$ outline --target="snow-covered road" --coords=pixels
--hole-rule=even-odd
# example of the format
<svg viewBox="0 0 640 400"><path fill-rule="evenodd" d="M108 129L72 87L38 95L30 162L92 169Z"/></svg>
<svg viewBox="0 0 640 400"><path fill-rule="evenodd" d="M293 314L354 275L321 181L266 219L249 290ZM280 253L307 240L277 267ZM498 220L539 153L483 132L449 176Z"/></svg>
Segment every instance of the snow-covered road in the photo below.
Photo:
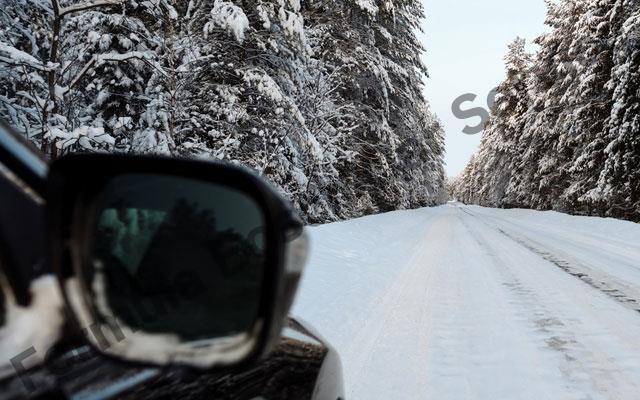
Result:
<svg viewBox="0 0 640 400"><path fill-rule="evenodd" d="M338 350L343 358L348 399L487 399L640 399L640 225L629 222L523 210L498 210L452 204L436 208L396 212L311 228L313 251L293 313L312 323Z"/></svg>

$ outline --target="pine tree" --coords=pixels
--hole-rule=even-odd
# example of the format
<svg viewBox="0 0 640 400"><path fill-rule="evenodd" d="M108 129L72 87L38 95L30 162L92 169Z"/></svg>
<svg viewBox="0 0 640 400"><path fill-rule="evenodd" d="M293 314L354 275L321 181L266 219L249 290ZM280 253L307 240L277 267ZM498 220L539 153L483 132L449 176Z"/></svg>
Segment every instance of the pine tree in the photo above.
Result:
<svg viewBox="0 0 640 400"><path fill-rule="evenodd" d="M528 107L520 107L504 115L497 111L493 115L479 152L462 175L457 191L465 201L497 206L512 206L548 209L640 220L638 212L640 159L638 132L640 131L638 93L640 46L638 28L640 4L637 0L565 0L561 2L548 2L548 23L553 29L536 40L540 48L529 68L519 68L522 72L531 71L525 86L507 79L501 86L502 92L528 93ZM510 162L504 165L505 149L512 148L518 149L509 156ZM500 132L519 132L514 143L511 136L504 136ZM504 181L508 181L505 196L501 199ZM516 125L509 127L510 121L517 121ZM498 176L495 171L506 171Z"/></svg>
<svg viewBox="0 0 640 400"><path fill-rule="evenodd" d="M424 99L422 81L426 71L418 56L422 50L414 32L423 13L418 1L391 2L362 1L351 3L317 0L302 4L295 0L204 0L102 1L57 0L11 0L0 20L18 29L0 31L0 117L8 119L53 158L74 151L104 151L150 153L220 159L248 165L277 185L311 223L359 216L371 212L436 204L445 200L442 127Z"/></svg>
<svg viewBox="0 0 640 400"><path fill-rule="evenodd" d="M50 48L50 39L51 23L49 17L52 13L50 1L7 0L3 5L3 9L0 13L0 69L0 117L10 123L32 141L41 143L49 128L48 84L47 80L48 70L46 62Z"/></svg>
<svg viewBox="0 0 640 400"><path fill-rule="evenodd" d="M510 203L506 198L508 189L514 190L510 185L518 168L517 159L519 154L523 123L522 118L529 110L530 101L528 95L529 70L531 66L531 56L525 49L526 43L524 39L518 38L508 46L508 52L505 58L506 66L506 78L498 88L496 94L496 101L493 108L490 119L486 125L482 143L477 162L482 165L483 184L477 194L481 204L489 206L497 206Z"/></svg>
<svg viewBox="0 0 640 400"><path fill-rule="evenodd" d="M640 2L620 0L609 18L622 22L613 50L613 66L610 80L607 85L613 91L611 113L608 122L608 129L604 138L607 145L604 151L604 165L599 177L596 188L590 193L601 205L605 215L640 221Z"/></svg>

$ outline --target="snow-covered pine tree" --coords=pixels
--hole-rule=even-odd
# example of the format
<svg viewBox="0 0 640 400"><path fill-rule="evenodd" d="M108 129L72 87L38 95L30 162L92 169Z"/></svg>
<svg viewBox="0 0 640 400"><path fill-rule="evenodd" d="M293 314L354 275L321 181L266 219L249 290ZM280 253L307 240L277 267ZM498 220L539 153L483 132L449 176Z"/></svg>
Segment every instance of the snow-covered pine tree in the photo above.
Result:
<svg viewBox="0 0 640 400"><path fill-rule="evenodd" d="M312 223L354 217L380 210L412 207L444 201L442 129L421 94L424 69L417 56L421 49L413 32L422 13L418 2L363 1L352 3L321 1L300 3L295 0L192 0L188 2L173 0L103 0L97 1L67 0L10 0L2 22L17 29L0 31L0 91L0 113L53 157L72 151L94 151L149 152L229 160L251 166L278 185Z"/></svg>
<svg viewBox="0 0 640 400"><path fill-rule="evenodd" d="M465 167L462 173L453 181L456 185L453 191L454 196L457 200L467 204L473 204L478 202L476 196L477 190L476 181L480 178L477 170L479 165L476 159L477 155L475 154L471 156L470 160Z"/></svg>
<svg viewBox="0 0 640 400"><path fill-rule="evenodd" d="M616 37L613 50L613 65L610 81L606 84L612 92L611 111L606 133L603 138L606 145L604 152L604 165L600 173L596 187L587 196L596 199L601 211L604 215L640 221L640 2L633 0L618 0L608 17L616 29Z"/></svg>
<svg viewBox="0 0 640 400"><path fill-rule="evenodd" d="M354 209L366 212L375 212L391 203L397 196L393 194L393 178L390 166L395 160L398 138L388 125L388 94L390 85L386 71L382 66L381 55L375 44L375 33L378 28L376 21L380 8L373 1L345 2L330 0L314 0L305 3L305 14L314 57L320 60L334 83L340 103L348 105L356 123L347 139L346 147L352 152L353 157L338 166L339 173L352 189Z"/></svg>
<svg viewBox="0 0 640 400"><path fill-rule="evenodd" d="M562 147L571 147L573 156L568 165L568 183L563 185L564 191L559 200L562 209L583 213L594 213L597 209L584 195L594 184L597 179L597 173L602 167L603 141L597 137L604 131L610 107L611 92L607 89L606 84L610 77L612 52L611 24L608 20L608 13L615 0L601 0L586 3L578 20L573 40L572 57L577 76L567 86L563 111L564 125L560 127Z"/></svg>
<svg viewBox="0 0 640 400"><path fill-rule="evenodd" d="M532 107L526 135L530 140L528 151L524 154L523 163L529 167L524 172L522 189L529 197L528 206L543 209L560 208L559 198L569 182L569 169L574 150L572 136L562 135L570 126L567 113L573 106L573 97L567 95L569 87L576 81L579 73L576 61L581 51L581 41L576 41L578 22L584 10L586 0L564 0L560 2L547 1L549 9L546 22L553 30L539 37L536 41L540 48L532 69Z"/></svg>
<svg viewBox="0 0 640 400"><path fill-rule="evenodd" d="M640 44L638 38L640 2L636 0L565 0L558 2L548 2L548 23L553 29L536 40L540 47L533 60L528 88L531 106L513 116L523 124L508 171L510 178L505 197L501 200L487 203L492 205L555 209L577 213L602 215L638 220L640 155L638 134L640 113L638 95ZM486 176L493 170L502 147L509 142L506 138L497 137L491 128L492 124L507 122L496 115L492 120L479 152L462 175L457 192L464 201L481 203L487 199L482 195L474 195L471 189L482 192L502 191L502 185ZM505 82L502 87L515 89L514 84Z"/></svg>
<svg viewBox="0 0 640 400"><path fill-rule="evenodd" d="M7 0L3 5L0 15L0 71L0 117L11 124L32 141L40 142L47 133L49 124L48 84L47 80L48 70L47 61L50 44L50 21L48 17L51 13L50 1Z"/></svg>
<svg viewBox="0 0 640 400"><path fill-rule="evenodd" d="M115 151L132 151L142 135L153 135L155 139L153 143L155 152L170 153L171 139L163 128L167 122L166 115L154 112L159 97L152 78L157 74L167 75L159 61L161 40L156 30L167 13L166 4L150 2L122 2L120 6L107 9L95 9L76 14L69 18L64 27L66 56L73 61L68 68L76 104L73 109L84 114L83 118L98 126L115 139Z"/></svg>
<svg viewBox="0 0 640 400"><path fill-rule="evenodd" d="M320 129L321 121L313 120L319 116L307 115L310 110L302 101L308 90L324 85L323 78L310 72L311 61L299 2L258 1L239 4L219 1L193 3L187 12L191 21L184 36L191 40L183 46L191 51L188 69L194 73L189 76L190 97L182 97L183 108L189 110L189 117L180 124L179 147L188 154L236 161L252 166L283 189L312 222L337 218L335 204L320 194L320 190L337 178L334 165L340 144L331 130ZM311 131L309 121L314 124Z"/></svg>
<svg viewBox="0 0 640 400"><path fill-rule="evenodd" d="M51 0L41 0L30 2L10 0L4 9L3 17L8 19L1 45L2 84L5 96L3 117L13 121L16 127L32 140L38 144L47 156L55 157L64 152L79 150L112 149L116 140L104 129L103 121L93 115L88 93L92 91L81 85L87 76L95 75L97 69L104 64L120 64L133 59L140 59L139 54L117 54L112 52L92 51L92 42L99 42L100 37L92 36L88 29L95 20L95 15L123 6L122 0L111 0L79 2ZM79 20L90 24L78 24Z"/></svg>
<svg viewBox="0 0 640 400"><path fill-rule="evenodd" d="M399 138L397 163L392 164L393 173L399 185L399 198L395 203L407 208L438 204L442 202L446 196L443 162L444 146L443 139L444 133L439 121L428 107L423 94L423 83L428 71L419 56L425 51L416 36L421 20L425 17L422 2L413 0L403 0L390 3L382 3L382 11L389 9L393 12L379 21L380 26L376 40L376 45L380 50L384 67L391 83L389 94L389 110L388 123ZM385 31L392 39L386 38Z"/></svg>
<svg viewBox="0 0 640 400"><path fill-rule="evenodd" d="M459 187L453 192L460 201L494 207L507 205L514 201L510 196L517 196L517 172L520 167L521 152L525 150L522 145L523 119L529 110L530 102L528 90L529 72L531 65L531 56L525 49L525 39L517 38L508 47L508 52L505 58L506 79L497 88L495 100L489 119L485 127L479 151L474 156L456 182Z"/></svg>
<svg viewBox="0 0 640 400"><path fill-rule="evenodd" d="M428 108L421 93L422 87L421 79L426 72L419 59L421 48L414 33L419 19L424 16L418 2L365 1L343 2L328 0L316 0L305 3L305 14L313 44L314 55L322 61L336 84L340 102L350 105L356 124L345 144L354 157L344 159L339 168L340 175L351 185L356 201L356 213L412 207L440 202L444 200L444 174L442 168L443 140L440 125Z"/></svg>
<svg viewBox="0 0 640 400"><path fill-rule="evenodd" d="M505 59L506 78L497 89L494 105L485 128L479 153L475 161L478 163L477 179L480 186L474 194L478 203L487 206L498 206L510 202L506 198L508 190L513 190L519 167L518 159L521 150L520 145L523 123L522 119L528 111L530 104L528 92L529 71L531 67L531 55L527 53L525 47L526 43L524 39L518 38L508 46L508 52Z"/></svg>

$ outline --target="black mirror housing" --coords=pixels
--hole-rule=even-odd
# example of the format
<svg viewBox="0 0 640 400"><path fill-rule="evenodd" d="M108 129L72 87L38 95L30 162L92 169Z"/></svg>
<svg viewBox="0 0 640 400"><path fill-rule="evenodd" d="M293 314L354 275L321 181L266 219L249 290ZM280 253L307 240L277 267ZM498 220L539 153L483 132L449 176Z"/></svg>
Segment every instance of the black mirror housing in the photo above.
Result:
<svg viewBox="0 0 640 400"><path fill-rule="evenodd" d="M65 156L51 163L46 192L48 230L52 266L59 279L66 303L80 329L85 331L89 343L102 353L127 361L159 365L176 364L204 368L228 368L250 364L266 354L278 339L298 282L306 255L307 245L302 223L288 203L266 182L250 170L232 164L157 157L97 154ZM202 265L192 282L202 288L203 303L189 303L170 312L172 317L160 313L154 322L138 318L141 304L161 298L170 309L170 294L200 295L186 286L177 291L151 284L162 275L198 262ZM123 210L154 215L150 220L159 221L145 238L144 256L132 257L133 253L142 254L140 248L123 256L121 246L136 247L138 242L120 239L118 248L105 257L105 243L112 245L110 217L122 214ZM217 268L230 273L219 279L211 277L218 263L235 253L250 254L239 260L233 256L232 267ZM175 223L191 203L200 204L197 216L178 230ZM116 279L113 271L129 276L146 269L139 280L145 288L128 288L125 280ZM192 234L200 235L207 244L188 251L174 243L189 243ZM250 230L250 213L262 237L252 247L246 244L256 230ZM222 225L208 232L203 222L214 208L218 211L209 225ZM204 307L198 318L189 320L190 304ZM244 269L247 262L253 266L250 279L233 271ZM212 246L216 249L207 257L194 258L193 253L206 253ZM216 318L207 318L212 314L224 316L216 329ZM165 240L158 239L162 232L172 232ZM235 282L237 291L229 291L229 282ZM241 221L233 232L230 223ZM248 299L255 295L255 307ZM122 206L123 199L132 202ZM234 211L231 217L225 210Z"/></svg>

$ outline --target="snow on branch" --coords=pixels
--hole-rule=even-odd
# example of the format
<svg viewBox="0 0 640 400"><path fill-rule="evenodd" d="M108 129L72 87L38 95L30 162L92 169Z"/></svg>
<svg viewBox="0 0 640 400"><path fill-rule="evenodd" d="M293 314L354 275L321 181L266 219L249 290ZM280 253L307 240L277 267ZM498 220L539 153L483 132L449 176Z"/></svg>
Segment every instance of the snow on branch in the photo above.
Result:
<svg viewBox="0 0 640 400"><path fill-rule="evenodd" d="M372 16L374 16L378 14L379 10L378 6L376 5L374 1L370 0L356 0L355 2L362 10L367 12L368 13Z"/></svg>
<svg viewBox="0 0 640 400"><path fill-rule="evenodd" d="M83 148L89 150L95 150L94 144L99 146L104 145L109 145L113 146L115 143L115 138L105 132L103 127L81 126L70 132L53 127L50 130L47 135L48 137L58 139L55 146L59 149L64 150L71 146L78 144Z"/></svg>
<svg viewBox="0 0 640 400"><path fill-rule="evenodd" d="M103 6L116 6L124 4L124 0L91 0L83 3L75 4L60 8L59 16L62 17L68 14L87 10ZM53 0L56 2L58 0Z"/></svg>
<svg viewBox="0 0 640 400"><path fill-rule="evenodd" d="M251 68L241 72L245 82L255 84L258 90L258 91L276 103L281 103L284 101L285 97L280 88L273 78L263 71L255 68Z"/></svg>
<svg viewBox="0 0 640 400"><path fill-rule="evenodd" d="M87 73L93 67L109 61L114 62L121 62L133 59L141 60L159 71L162 75L167 76L167 74L161 66L155 62L150 60L151 57L146 53L137 51L125 53L111 53L95 55L88 61L82 69L70 82L68 87L66 88L65 93L66 93L76 85Z"/></svg>
<svg viewBox="0 0 640 400"><path fill-rule="evenodd" d="M239 7L230 2L224 1L216 0L211 11L211 19L204 27L205 38L208 33L213 32L216 27L222 28L234 36L235 39L240 43L242 43L245 37L245 33L249 28L249 21L242 8Z"/></svg>
<svg viewBox="0 0 640 400"><path fill-rule="evenodd" d="M27 53L7 44L3 42L0 42L0 54L6 54L7 58L0 55L0 62L12 65L24 65L38 70L45 71L49 70L41 62L34 57Z"/></svg>

